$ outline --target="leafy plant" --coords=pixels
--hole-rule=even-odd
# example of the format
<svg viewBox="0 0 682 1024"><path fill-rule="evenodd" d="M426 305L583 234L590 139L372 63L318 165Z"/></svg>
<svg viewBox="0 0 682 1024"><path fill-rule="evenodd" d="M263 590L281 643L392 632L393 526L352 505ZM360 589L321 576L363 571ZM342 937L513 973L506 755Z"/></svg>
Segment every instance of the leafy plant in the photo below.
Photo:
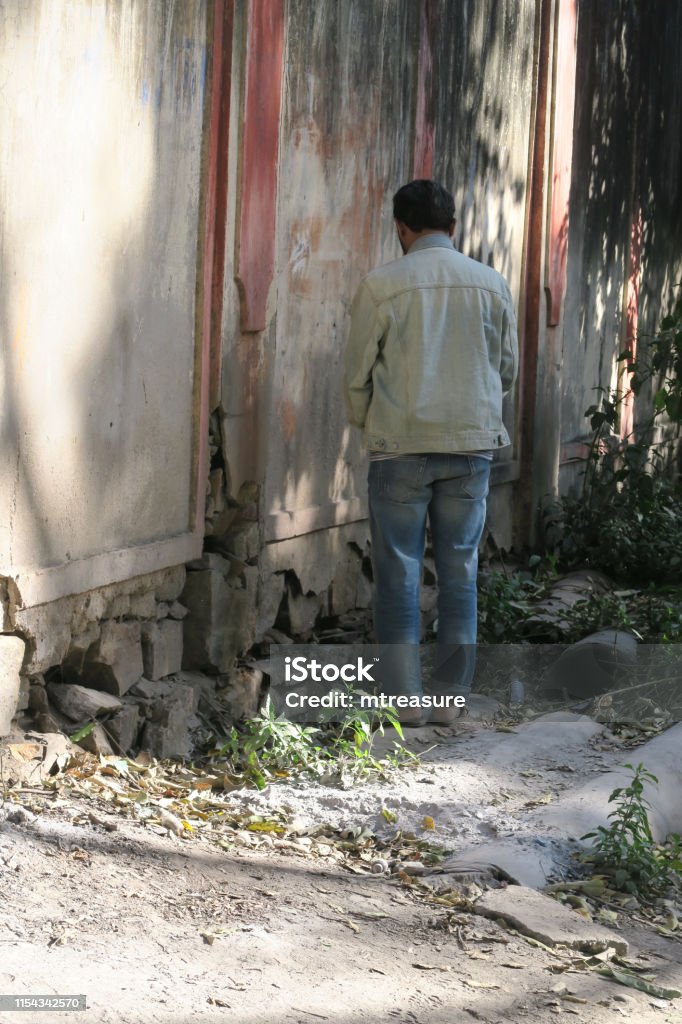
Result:
<svg viewBox="0 0 682 1024"><path fill-rule="evenodd" d="M402 729L395 711L390 708L374 711L350 710L340 722L317 726L303 726L275 713L268 698L258 715L245 721L240 728L233 726L227 740L215 753L229 758L237 770L262 790L272 778L301 774L317 777L335 775L356 780L374 772L380 774L407 761L416 761L417 757L396 741L392 753L380 760L373 755L372 749L376 733L383 735L386 726L394 728L399 738L403 739Z"/></svg>
<svg viewBox="0 0 682 1024"><path fill-rule="evenodd" d="M518 573L509 574L496 572L488 575L482 582L478 595L478 635L481 643L518 642L520 629L530 616L533 609L532 599L538 597L543 588L541 584Z"/></svg>
<svg viewBox="0 0 682 1024"><path fill-rule="evenodd" d="M682 869L681 838L676 835L669 837L668 844L661 846L654 841L648 815L650 805L644 794L646 784L657 784L658 779L640 763L636 768L629 764L625 766L634 774L628 786L614 789L609 798L609 803L616 803L616 807L609 815L610 827L601 826L581 838L593 840L593 850L585 857L610 879L614 889L630 893L645 901L661 895L678 877Z"/></svg>
<svg viewBox="0 0 682 1024"><path fill-rule="evenodd" d="M636 433L621 439L617 432L622 406L630 394L599 387L595 388L599 399L586 410L592 433L579 496L567 496L545 507L544 513L547 542L556 553L562 570L582 564L600 569L619 579L625 574L633 582L666 582L678 579L682 568L682 492L676 460L682 427L682 298L676 300L671 314L663 319L660 330L652 337L640 336L637 359L631 349L620 353L618 359L627 363L632 394L639 397L639 412L643 410L647 386L651 394L649 416L641 415ZM655 422L665 415L667 422L660 443L653 443Z"/></svg>

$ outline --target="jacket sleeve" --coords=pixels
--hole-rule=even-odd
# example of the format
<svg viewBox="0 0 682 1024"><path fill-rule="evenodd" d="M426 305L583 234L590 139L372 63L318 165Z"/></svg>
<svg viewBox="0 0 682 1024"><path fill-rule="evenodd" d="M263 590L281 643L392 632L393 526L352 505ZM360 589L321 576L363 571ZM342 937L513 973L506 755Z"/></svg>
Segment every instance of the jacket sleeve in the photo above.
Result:
<svg viewBox="0 0 682 1024"><path fill-rule="evenodd" d="M503 292L504 296L502 326L500 372L503 396L507 395L512 389L515 382L518 370L518 339L516 317L511 293L505 281Z"/></svg>
<svg viewBox="0 0 682 1024"><path fill-rule="evenodd" d="M386 318L381 316L380 312L367 284L362 282L352 302L350 328L345 353L344 382L344 396L349 422L358 427L364 426L373 391L372 378L373 367L380 353L387 328Z"/></svg>

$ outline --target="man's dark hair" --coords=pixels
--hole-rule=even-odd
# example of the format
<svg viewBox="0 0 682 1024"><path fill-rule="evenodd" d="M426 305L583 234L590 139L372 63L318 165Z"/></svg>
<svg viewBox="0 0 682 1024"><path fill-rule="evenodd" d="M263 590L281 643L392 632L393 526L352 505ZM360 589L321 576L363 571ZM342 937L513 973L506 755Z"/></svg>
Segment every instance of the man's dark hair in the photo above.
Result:
<svg viewBox="0 0 682 1024"><path fill-rule="evenodd" d="M412 231L417 232L427 229L449 231L454 217L454 200L451 194L437 182L426 179L417 179L400 188L393 197L393 211L395 219L407 225Z"/></svg>

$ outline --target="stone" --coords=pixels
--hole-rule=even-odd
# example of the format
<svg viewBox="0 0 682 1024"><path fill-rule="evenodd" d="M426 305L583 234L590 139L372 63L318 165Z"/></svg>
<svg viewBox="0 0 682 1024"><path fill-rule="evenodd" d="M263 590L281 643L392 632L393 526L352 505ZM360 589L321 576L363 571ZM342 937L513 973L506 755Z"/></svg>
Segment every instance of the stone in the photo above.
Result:
<svg viewBox="0 0 682 1024"><path fill-rule="evenodd" d="M161 620L168 617L170 608L170 605L166 602L159 602L156 607L156 619Z"/></svg>
<svg viewBox="0 0 682 1024"><path fill-rule="evenodd" d="M85 669L86 659L89 651L99 639L100 632L97 624L90 624L85 631L73 636L67 653L61 664L62 678L65 682L77 683L81 681Z"/></svg>
<svg viewBox="0 0 682 1024"><path fill-rule="evenodd" d="M17 609L15 617L15 627L29 642L28 659L23 671L33 674L43 672L55 665L61 664L67 653L71 640L71 631L70 624L73 604L71 599L62 599L50 603L27 609Z"/></svg>
<svg viewBox="0 0 682 1024"><path fill-rule="evenodd" d="M60 723L53 713L49 712L40 712L35 714L34 721L36 730L45 733L58 733L61 727ZM59 716L63 719L65 716ZM71 724L69 723L69 730Z"/></svg>
<svg viewBox="0 0 682 1024"><path fill-rule="evenodd" d="M150 701L159 699L164 697L170 693L172 685L170 681L152 681L142 677L129 692L130 695Z"/></svg>
<svg viewBox="0 0 682 1024"><path fill-rule="evenodd" d="M178 686L189 687L192 691L194 696L193 698L192 711L196 713L202 699L211 699L215 693L217 682L217 676L209 676L201 672L189 671L181 671L176 674L170 682L171 688Z"/></svg>
<svg viewBox="0 0 682 1024"><path fill-rule="evenodd" d="M593 954L612 948L622 957L628 954L628 943L623 937L598 924L592 923L549 896L524 886L511 885L505 888L489 890L475 904L475 912L492 919L500 918L522 933L550 947L562 947Z"/></svg>
<svg viewBox="0 0 682 1024"><path fill-rule="evenodd" d="M263 673L259 668L248 666L235 668L224 681L222 695L228 709L230 721L235 721L245 718L253 718L259 710L263 679Z"/></svg>
<svg viewBox="0 0 682 1024"><path fill-rule="evenodd" d="M188 609L188 616L183 620L184 634L183 669L195 669L212 674L226 672L232 665L237 655L248 649L254 643L256 624L256 591L258 572L256 567L245 566L240 577L229 577L230 561L212 553L204 556L212 565L221 567L189 572L181 601Z"/></svg>
<svg viewBox="0 0 682 1024"><path fill-rule="evenodd" d="M134 617L142 619L155 619L157 612L157 605L154 592L148 592L144 594L130 596L129 614Z"/></svg>
<svg viewBox="0 0 682 1024"><path fill-rule="evenodd" d="M186 575L186 570L184 565L179 565L165 570L157 576L158 581L156 584L156 597L158 601L172 602L178 598L182 592L185 585Z"/></svg>
<svg viewBox="0 0 682 1024"><path fill-rule="evenodd" d="M44 681L42 683L31 681L29 688L29 698L28 707L34 713L49 713L49 704L48 697Z"/></svg>
<svg viewBox="0 0 682 1024"><path fill-rule="evenodd" d="M127 594L118 594L111 599L107 608L106 617L113 619L122 618L130 613L130 596Z"/></svg>
<svg viewBox="0 0 682 1024"><path fill-rule="evenodd" d="M362 572L362 564L360 555L352 548L348 546L347 557L336 566L330 589L330 612L334 615L342 614L354 608L359 578Z"/></svg>
<svg viewBox="0 0 682 1024"><path fill-rule="evenodd" d="M224 483L224 474L222 469L218 468L210 472L209 479L209 485L210 495L213 501L214 513L222 512L225 506L223 481Z"/></svg>
<svg viewBox="0 0 682 1024"><path fill-rule="evenodd" d="M20 681L18 698L17 703L17 711L23 711L29 708L29 695L30 685L29 676L20 673Z"/></svg>
<svg viewBox="0 0 682 1024"><path fill-rule="evenodd" d="M178 620L182 620L188 615L188 609L178 601L174 601L168 608L168 616L173 619Z"/></svg>
<svg viewBox="0 0 682 1024"><path fill-rule="evenodd" d="M143 667L140 624L136 622L119 622L112 620L103 623L99 642L89 649L85 662L82 681L92 687L120 696L127 692L130 688L143 674Z"/></svg>
<svg viewBox="0 0 682 1024"><path fill-rule="evenodd" d="M81 740L77 744L85 750L98 756L112 756L115 752L105 730L101 724L97 724L91 732Z"/></svg>
<svg viewBox="0 0 682 1024"><path fill-rule="evenodd" d="M21 679L20 675L26 651L26 643L21 637L3 634L0 637L0 736L9 735L12 720L18 709L18 705L20 701Z"/></svg>
<svg viewBox="0 0 682 1024"><path fill-rule="evenodd" d="M142 627L142 648L144 671L145 677L151 680L157 680L180 671L182 666L183 636L183 622L166 619L158 622L146 623Z"/></svg>
<svg viewBox="0 0 682 1024"><path fill-rule="evenodd" d="M291 585L287 583L287 609L289 628L294 636L306 636L311 632L322 610L324 602L324 595L315 593L305 594L296 591Z"/></svg>
<svg viewBox="0 0 682 1024"><path fill-rule="evenodd" d="M138 705L127 699L122 708L113 715L107 724L107 728L119 752L126 754L135 746L140 726L140 711Z"/></svg>
<svg viewBox="0 0 682 1024"><path fill-rule="evenodd" d="M81 685L55 682L48 684L48 694L50 698L61 712L74 722L79 722L97 717L98 715L118 710L123 706L121 701L115 696L106 692L87 688Z"/></svg>
<svg viewBox="0 0 682 1024"><path fill-rule="evenodd" d="M292 638L282 631L273 627L268 630L263 637L264 641L270 644L280 645L283 644L293 644L294 642Z"/></svg>
<svg viewBox="0 0 682 1024"><path fill-rule="evenodd" d="M259 526L257 522L242 523L224 536L223 542L227 549L237 558L245 562L257 559L260 549L261 543Z"/></svg>
<svg viewBox="0 0 682 1024"><path fill-rule="evenodd" d="M262 639L265 633L273 626L277 618L284 594L285 586L285 573L273 573L259 579L257 590L257 608L256 639Z"/></svg>
<svg viewBox="0 0 682 1024"><path fill-rule="evenodd" d="M195 695L192 687L174 686L162 700L155 701L151 709L150 717L145 726L142 739L142 749L146 750L154 756L161 759L185 756L189 754L191 747L189 728L191 724Z"/></svg>
<svg viewBox="0 0 682 1024"><path fill-rule="evenodd" d="M207 570L207 569L222 572L226 575L229 571L229 561L222 555L216 552L204 552L201 557L193 560L187 563L187 568L189 572L197 572Z"/></svg>

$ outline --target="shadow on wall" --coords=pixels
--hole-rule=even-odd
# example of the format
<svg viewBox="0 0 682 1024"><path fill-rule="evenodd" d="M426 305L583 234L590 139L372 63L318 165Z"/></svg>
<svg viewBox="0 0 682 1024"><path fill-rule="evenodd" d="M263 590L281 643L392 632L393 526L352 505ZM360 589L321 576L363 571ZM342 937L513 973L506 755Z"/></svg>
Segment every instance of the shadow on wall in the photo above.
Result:
<svg viewBox="0 0 682 1024"><path fill-rule="evenodd" d="M44 1L1 14L5 112L0 179L2 191L2 280L3 392L1 473L11 509L0 549L4 574L60 564L188 529L190 438L178 439L178 431L191 423L191 385L196 215L182 172L173 161L179 147L186 146L185 164L198 194L203 85L203 17L193 3L177 15L144 5L58 5ZM199 118L197 128L187 146L187 127ZM184 38L184 49L172 43ZM164 166L174 171L162 178Z"/></svg>
<svg viewBox="0 0 682 1024"><path fill-rule="evenodd" d="M535 4L516 0L495 3L466 0L459 5L440 4L438 20L438 43L434 55L434 79L437 83L436 132L436 176L449 183L455 194L458 222L456 244L465 254L490 265L514 282L520 273L525 219L524 212L531 110L535 20Z"/></svg>
<svg viewBox="0 0 682 1024"><path fill-rule="evenodd" d="M594 387L616 388L620 365L615 360L626 339L625 308L635 289L639 292L638 311L639 351L644 346L646 334L654 332L669 305L674 285L682 275L679 239L682 226L682 184L679 125L682 114L682 89L676 69L682 57L682 8L659 2L643 8L630 0L614 0L598 5L580 0L578 26L578 79L570 218L569 267L565 311L562 416L564 439L580 438L588 431L583 411L595 401ZM635 420L651 404L643 391L635 404ZM628 296L628 277L633 283Z"/></svg>
<svg viewBox="0 0 682 1024"><path fill-rule="evenodd" d="M266 467L266 513L327 509L319 528L364 515L366 461L360 450L359 433L347 426L342 397L343 356L351 298L362 276L373 266L399 256L392 219L391 196L412 174L413 124L419 41L419 4L334 5L296 0L290 18L285 85L280 181L277 338L270 366L270 426ZM433 90L436 126L436 175L456 193L460 248L519 281L523 241L530 102L534 37L534 4L511 2L437 6Z"/></svg>

